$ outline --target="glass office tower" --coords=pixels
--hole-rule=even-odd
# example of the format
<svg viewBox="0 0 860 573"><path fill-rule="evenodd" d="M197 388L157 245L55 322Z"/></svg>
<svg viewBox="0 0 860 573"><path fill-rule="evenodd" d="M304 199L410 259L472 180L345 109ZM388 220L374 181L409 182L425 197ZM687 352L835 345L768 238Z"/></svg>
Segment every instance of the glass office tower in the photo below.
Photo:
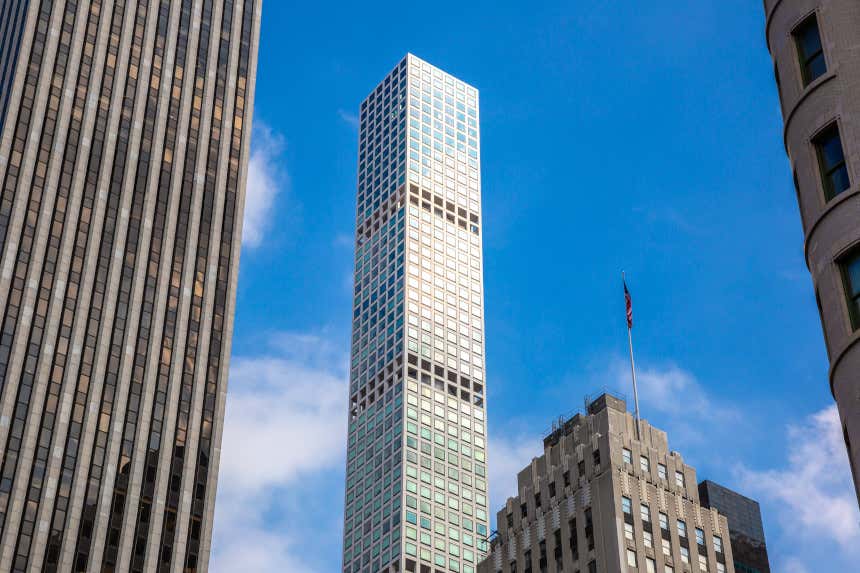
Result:
<svg viewBox="0 0 860 573"><path fill-rule="evenodd" d="M473 88L412 55L407 55L361 104L354 291L343 572L371 573L399 571L473 573L486 550L487 527L486 424L478 92Z"/></svg>
<svg viewBox="0 0 860 573"><path fill-rule="evenodd" d="M226 393L252 115L261 0L5 0L0 3L0 299L0 572L192 572L207 571Z"/></svg>

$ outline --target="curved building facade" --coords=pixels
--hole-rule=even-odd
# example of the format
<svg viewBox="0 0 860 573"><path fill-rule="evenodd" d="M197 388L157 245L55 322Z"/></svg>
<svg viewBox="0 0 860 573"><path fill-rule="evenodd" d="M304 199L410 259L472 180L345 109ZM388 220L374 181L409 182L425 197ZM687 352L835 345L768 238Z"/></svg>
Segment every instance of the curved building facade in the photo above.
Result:
<svg viewBox="0 0 860 573"><path fill-rule="evenodd" d="M804 232L804 253L813 281L830 363L829 381L832 393L837 402L856 487L860 496L860 338L860 43L856 37L860 25L860 4L855 0L765 0L767 44L774 61L774 71L779 91L784 121L784 142L793 172Z"/></svg>

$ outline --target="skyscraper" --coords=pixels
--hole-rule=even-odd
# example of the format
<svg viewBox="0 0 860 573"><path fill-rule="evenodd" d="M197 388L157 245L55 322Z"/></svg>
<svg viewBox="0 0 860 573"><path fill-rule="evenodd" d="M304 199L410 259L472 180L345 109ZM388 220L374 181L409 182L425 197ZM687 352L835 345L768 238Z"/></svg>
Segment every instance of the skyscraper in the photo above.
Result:
<svg viewBox="0 0 860 573"><path fill-rule="evenodd" d="M479 573L609 573L628 572L651 573L734 573L728 526L725 516L703 507L699 500L695 469L686 464L679 453L669 450L666 434L643 420L639 432L624 400L605 393L588 404L586 411L556 425L544 441L544 451L517 475L517 491L497 514L498 533L492 539L490 556L478 566Z"/></svg>
<svg viewBox="0 0 860 573"><path fill-rule="evenodd" d="M732 551L736 573L770 573L770 568L760 508L758 502L711 481L705 480L699 484L699 495L703 507L713 508L726 517L729 526Z"/></svg>
<svg viewBox="0 0 860 573"><path fill-rule="evenodd" d="M471 86L408 54L361 104L360 117L357 218L343 568L346 573L454 571L472 573L486 545L487 528L486 433L478 92Z"/></svg>
<svg viewBox="0 0 860 573"><path fill-rule="evenodd" d="M12 0L3 3L0 66L6 104L0 148L0 334L0 571L195 571L207 569L233 318L260 14L260 0Z"/></svg>
<svg viewBox="0 0 860 573"><path fill-rule="evenodd" d="M767 43L772 56L784 121L784 143L792 167L804 234L804 255L812 277L830 364L829 378L831 391L837 403L857 493L860 499L860 216L860 91L860 54L856 48L856 37L860 21L860 5L854 0L765 0Z"/></svg>

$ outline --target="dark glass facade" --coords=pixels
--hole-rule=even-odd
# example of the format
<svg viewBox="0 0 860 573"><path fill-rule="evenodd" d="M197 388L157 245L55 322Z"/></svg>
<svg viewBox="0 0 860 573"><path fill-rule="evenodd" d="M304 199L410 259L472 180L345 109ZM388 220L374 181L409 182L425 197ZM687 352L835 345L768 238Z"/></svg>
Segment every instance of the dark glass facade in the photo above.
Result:
<svg viewBox="0 0 860 573"><path fill-rule="evenodd" d="M736 573L770 573L770 569L764 531L759 504L755 501L720 485L706 480L699 484L699 496L703 506L715 509L727 518Z"/></svg>
<svg viewBox="0 0 860 573"><path fill-rule="evenodd" d="M11 93L21 41L29 0L5 0L0 7L0 132L2 132L5 113Z"/></svg>

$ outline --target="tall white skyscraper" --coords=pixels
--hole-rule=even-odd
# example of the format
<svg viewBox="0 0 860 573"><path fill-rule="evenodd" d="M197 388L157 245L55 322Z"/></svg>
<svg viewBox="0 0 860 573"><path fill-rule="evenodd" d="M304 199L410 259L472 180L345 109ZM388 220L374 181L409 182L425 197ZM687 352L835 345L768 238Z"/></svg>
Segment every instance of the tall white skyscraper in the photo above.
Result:
<svg viewBox="0 0 860 573"><path fill-rule="evenodd" d="M479 118L477 89L408 54L361 104L353 326L351 362L343 572L372 573L400 571L474 573L488 546L484 332L482 271Z"/></svg>

